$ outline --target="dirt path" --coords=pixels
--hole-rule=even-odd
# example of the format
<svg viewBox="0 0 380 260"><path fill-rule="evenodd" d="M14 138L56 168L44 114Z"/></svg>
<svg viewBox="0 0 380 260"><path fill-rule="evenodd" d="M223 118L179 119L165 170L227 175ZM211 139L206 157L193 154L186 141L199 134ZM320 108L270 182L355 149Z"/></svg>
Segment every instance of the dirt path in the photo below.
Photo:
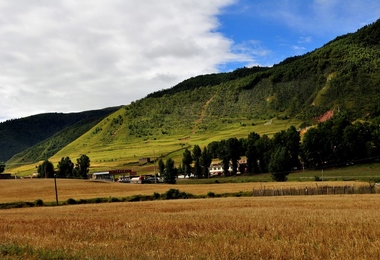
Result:
<svg viewBox="0 0 380 260"><path fill-rule="evenodd" d="M203 120L205 116L207 108L209 104L213 99L215 96L216 95L213 96L208 100L206 102L202 107L202 110L200 116L195 122L195 124L192 131L192 135L194 135L196 132L197 127Z"/></svg>

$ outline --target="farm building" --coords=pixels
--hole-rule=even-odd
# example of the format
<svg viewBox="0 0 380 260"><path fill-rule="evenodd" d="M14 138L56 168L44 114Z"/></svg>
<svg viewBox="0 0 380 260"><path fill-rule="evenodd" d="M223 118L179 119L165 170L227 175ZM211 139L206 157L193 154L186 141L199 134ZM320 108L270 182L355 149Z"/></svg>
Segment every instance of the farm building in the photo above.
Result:
<svg viewBox="0 0 380 260"><path fill-rule="evenodd" d="M139 158L139 163L140 165L145 164L150 162L150 158Z"/></svg>
<svg viewBox="0 0 380 260"><path fill-rule="evenodd" d="M215 176L219 176L223 175L223 166L221 162L215 162L211 164L209 168L209 173L211 177ZM245 172L247 164L247 159L244 155L240 160L239 158L237 170L238 174L243 173ZM232 164L230 164L228 169L229 173L232 173Z"/></svg>
<svg viewBox="0 0 380 260"><path fill-rule="evenodd" d="M92 174L92 179L97 180L102 180L113 181L113 176L110 175L109 172L96 172Z"/></svg>
<svg viewBox="0 0 380 260"><path fill-rule="evenodd" d="M129 179L131 175L132 177L138 173L132 171L129 169L119 169L117 170L113 170L102 172L96 172L92 174L92 179L97 180L101 180L116 181L116 176L123 176L124 179L126 176L127 173Z"/></svg>

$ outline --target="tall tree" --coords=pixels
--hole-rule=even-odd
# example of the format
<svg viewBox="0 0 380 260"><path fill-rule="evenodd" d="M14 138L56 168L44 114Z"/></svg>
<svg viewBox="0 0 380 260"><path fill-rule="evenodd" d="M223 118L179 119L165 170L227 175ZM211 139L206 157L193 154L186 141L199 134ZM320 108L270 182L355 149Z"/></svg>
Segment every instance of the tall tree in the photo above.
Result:
<svg viewBox="0 0 380 260"><path fill-rule="evenodd" d="M306 166L319 167L325 160L327 152L326 150L326 146L327 148L325 134L320 128L310 128L305 134L303 138L303 142L301 146L301 157Z"/></svg>
<svg viewBox="0 0 380 260"><path fill-rule="evenodd" d="M319 123L317 128L312 128L308 130L304 136L302 145L301 146L301 155L305 163L318 168L322 167L323 168L325 164L333 164L345 162L348 155L347 147L345 147L344 136L344 130L351 125L351 124L344 114L333 118L323 123ZM353 135L347 131L346 138Z"/></svg>
<svg viewBox="0 0 380 260"><path fill-rule="evenodd" d="M204 147L202 151L200 162L201 165L203 169L203 174L205 178L208 178L209 176L209 168L211 164L212 160L212 156L211 155L208 151L207 147Z"/></svg>
<svg viewBox="0 0 380 260"><path fill-rule="evenodd" d="M176 183L176 170L174 166L174 161L170 158L168 158L165 165L164 176L164 181L165 183L174 184Z"/></svg>
<svg viewBox="0 0 380 260"><path fill-rule="evenodd" d="M300 137L299 133L293 125L286 131L283 130L275 134L272 141L274 149L271 155L269 166L269 170L272 174L273 179L277 181L284 181L288 178L286 177L294 166L298 168L300 164L299 159L300 141Z"/></svg>
<svg viewBox="0 0 380 260"><path fill-rule="evenodd" d="M330 131L329 132L327 141L329 146L327 147L330 155L327 159L328 163L332 164L333 163L338 163L344 161L346 161L340 157L345 153L345 148L343 142L344 129L352 124L350 123L347 113L340 113L333 116L333 118L322 124L322 130L325 126L324 132Z"/></svg>
<svg viewBox="0 0 380 260"><path fill-rule="evenodd" d="M240 158L240 144L237 138L230 138L227 140L228 154L230 161L231 159L232 169L232 174L235 175L236 175L238 166L238 161Z"/></svg>
<svg viewBox="0 0 380 260"><path fill-rule="evenodd" d="M201 157L201 152L202 154L201 147L200 149L199 145L194 145L192 153L192 156L195 162L196 159Z"/></svg>
<svg viewBox="0 0 380 260"><path fill-rule="evenodd" d="M90 165L90 158L86 155L81 155L81 157L77 159L77 163L74 170L76 174L75 175L80 178L87 179Z"/></svg>
<svg viewBox="0 0 380 260"><path fill-rule="evenodd" d="M291 171L291 160L290 155L286 147L277 146L272 154L271 159L269 165L269 171L271 172L273 180L278 181L285 181L287 180L287 176Z"/></svg>
<svg viewBox="0 0 380 260"><path fill-rule="evenodd" d="M240 146L240 153L241 155L245 155L247 151L248 144L248 140L245 138L239 138L239 141L238 139Z"/></svg>
<svg viewBox="0 0 380 260"><path fill-rule="evenodd" d="M193 150L192 156L194 161L194 175L199 178L203 177L202 176L202 171L200 163L200 158L202 153L201 149L198 145L194 145Z"/></svg>
<svg viewBox="0 0 380 260"><path fill-rule="evenodd" d="M342 139L343 141L343 146L345 153L345 161L354 161L368 158L368 157L372 156L374 150L374 146L372 140L372 135L370 125L366 123L356 122L355 124L347 126L344 130Z"/></svg>
<svg viewBox="0 0 380 260"><path fill-rule="evenodd" d="M198 178L202 178L203 177L202 174L202 168L200 162L200 158L196 158L194 164L194 176Z"/></svg>
<svg viewBox="0 0 380 260"><path fill-rule="evenodd" d="M211 156L213 159L218 158L218 152L219 146L219 142L215 141L214 141L210 143L209 143L207 147L208 147L208 150L211 155Z"/></svg>
<svg viewBox="0 0 380 260"><path fill-rule="evenodd" d="M259 171L258 164L257 162L259 158L258 157L258 153L256 147L256 141L260 139L260 135L254 132L251 132L248 136L247 140L246 141L246 149L245 154L247 158L247 171L250 173L258 173Z"/></svg>
<svg viewBox="0 0 380 260"><path fill-rule="evenodd" d="M45 160L42 164L38 165L38 169L37 170L39 179L40 178L50 178L54 177L54 169L53 162L52 164L49 160Z"/></svg>
<svg viewBox="0 0 380 260"><path fill-rule="evenodd" d="M158 163L158 168L160 175L160 176L164 176L165 172L165 165L162 159L161 157Z"/></svg>
<svg viewBox="0 0 380 260"><path fill-rule="evenodd" d="M184 169L185 175L185 176L188 175L190 177L192 170L191 165L193 161L193 159L189 150L186 148L183 154L183 158L182 161Z"/></svg>
<svg viewBox="0 0 380 260"><path fill-rule="evenodd" d="M230 175L229 170L230 158L228 149L228 145L226 140L222 140L219 142L218 153L218 158L223 161L222 162L223 173L225 176Z"/></svg>
<svg viewBox="0 0 380 260"><path fill-rule="evenodd" d="M57 166L58 170L57 177L62 178L67 178L72 177L74 166L73 162L71 161L69 157L62 157L60 162L58 162Z"/></svg>
<svg viewBox="0 0 380 260"><path fill-rule="evenodd" d="M371 124L371 132L372 138L371 138L373 145L373 151L372 151L374 156L379 156L380 154L380 117L376 117Z"/></svg>
<svg viewBox="0 0 380 260"><path fill-rule="evenodd" d="M255 142L255 146L257 153L257 161L259 170L262 174L268 172L268 167L270 160L273 146L272 141L266 134L262 135L260 139L259 139Z"/></svg>
<svg viewBox="0 0 380 260"><path fill-rule="evenodd" d="M290 126L286 132L286 146L288 150L290 157L290 162L292 167L297 167L297 169L300 165L299 155L300 153L300 134L296 129L294 126Z"/></svg>

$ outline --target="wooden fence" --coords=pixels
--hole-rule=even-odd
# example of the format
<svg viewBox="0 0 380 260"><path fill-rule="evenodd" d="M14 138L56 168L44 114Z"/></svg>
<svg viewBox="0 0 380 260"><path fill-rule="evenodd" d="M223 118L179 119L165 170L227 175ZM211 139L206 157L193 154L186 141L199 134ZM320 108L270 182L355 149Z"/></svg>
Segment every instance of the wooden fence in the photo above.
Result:
<svg viewBox="0 0 380 260"><path fill-rule="evenodd" d="M252 196L281 196L304 195L323 195L346 194L375 194L380 193L380 187L374 184L370 184L367 186L352 186L354 185L348 186L320 186L316 185L316 187L308 187L306 186L302 188L288 188L282 189L274 188L268 189L264 187L259 189L253 189Z"/></svg>

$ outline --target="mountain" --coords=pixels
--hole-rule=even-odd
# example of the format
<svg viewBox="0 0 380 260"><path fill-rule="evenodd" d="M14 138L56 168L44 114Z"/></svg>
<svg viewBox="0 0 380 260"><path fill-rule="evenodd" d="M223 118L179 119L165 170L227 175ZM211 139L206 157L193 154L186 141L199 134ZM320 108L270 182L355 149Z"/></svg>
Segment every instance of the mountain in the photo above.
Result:
<svg viewBox="0 0 380 260"><path fill-rule="evenodd" d="M197 76L186 80L171 88L153 93L124 107L105 117L85 133L57 152L51 159L56 163L61 157L68 156L75 158L83 154L89 155L92 167L97 170L126 167L138 167L138 157L164 157L170 154L179 162L184 149L195 144L206 145L212 141L230 137L245 137L251 132L271 134L287 128L291 125L302 127L315 124L322 115L338 113L343 110L353 121L359 119L366 120L380 116L380 20L374 23L366 26L353 33L340 36L320 48L306 54L289 58L270 68L255 67L238 69L232 72ZM32 157L26 155L36 152L30 151L18 156L18 160L29 161ZM41 142L38 149L43 150L46 144ZM45 143L55 143L56 136Z"/></svg>
<svg viewBox="0 0 380 260"><path fill-rule="evenodd" d="M120 108L117 107L98 110L75 113L63 114L65 113L49 113L36 115L23 118L10 120L0 123L0 162L9 160L12 156L25 150L55 135L60 131L70 132L71 128L73 133L65 134L63 140L55 140L53 144L49 144L45 143L44 147L40 152L35 151L33 160L38 160L49 157L66 145L80 136L109 114Z"/></svg>

